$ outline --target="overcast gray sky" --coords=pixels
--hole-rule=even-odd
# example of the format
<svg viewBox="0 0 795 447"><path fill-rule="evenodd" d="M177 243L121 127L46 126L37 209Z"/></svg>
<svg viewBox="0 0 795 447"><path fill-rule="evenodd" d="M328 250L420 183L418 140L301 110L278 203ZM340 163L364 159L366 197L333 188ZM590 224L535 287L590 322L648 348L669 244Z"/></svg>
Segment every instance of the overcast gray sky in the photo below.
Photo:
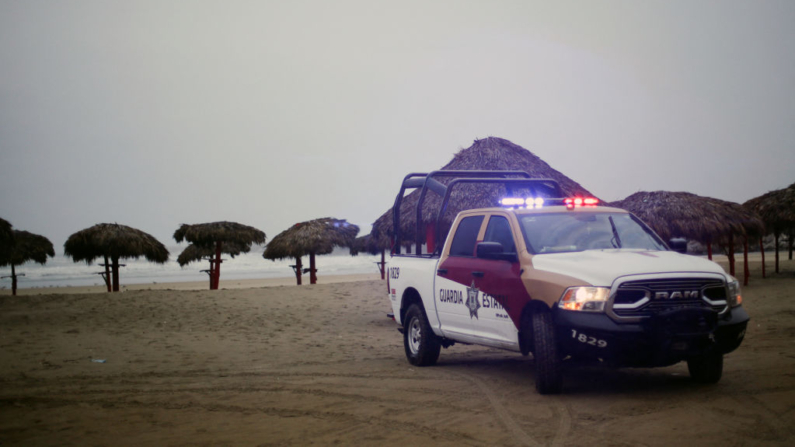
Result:
<svg viewBox="0 0 795 447"><path fill-rule="evenodd" d="M67 235L101 222L117 222L149 232L168 246L179 224L229 220L261 228L271 238L296 222L326 216L345 218L369 232L369 225L390 207L405 173L437 169L478 138L498 135L526 148L603 199L616 200L640 190L684 191L740 202L795 182L795 2L791 1L417 1L284 1L0 0L0 214L17 228L48 236L60 253Z"/></svg>

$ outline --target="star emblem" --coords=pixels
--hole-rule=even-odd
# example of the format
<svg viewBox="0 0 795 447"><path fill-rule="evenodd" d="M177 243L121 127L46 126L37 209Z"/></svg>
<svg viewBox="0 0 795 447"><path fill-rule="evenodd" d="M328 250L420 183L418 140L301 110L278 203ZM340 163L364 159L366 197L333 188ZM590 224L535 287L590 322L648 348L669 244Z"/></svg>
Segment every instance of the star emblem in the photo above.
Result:
<svg viewBox="0 0 795 447"><path fill-rule="evenodd" d="M478 318L478 310L481 306L478 299L479 290L476 288L474 280L473 281L471 287L467 287L467 296L466 305L470 312L470 318Z"/></svg>

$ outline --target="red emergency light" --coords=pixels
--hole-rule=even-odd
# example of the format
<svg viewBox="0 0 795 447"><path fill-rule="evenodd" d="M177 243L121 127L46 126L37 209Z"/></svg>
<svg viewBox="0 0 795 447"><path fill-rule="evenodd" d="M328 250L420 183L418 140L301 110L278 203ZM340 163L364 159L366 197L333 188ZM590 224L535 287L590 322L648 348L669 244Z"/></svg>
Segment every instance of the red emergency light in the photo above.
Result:
<svg viewBox="0 0 795 447"><path fill-rule="evenodd" d="M599 201L598 199L590 197L588 198L577 197L573 198L568 198L564 199L564 203L567 208L571 209L575 207L584 206L594 206L598 205Z"/></svg>

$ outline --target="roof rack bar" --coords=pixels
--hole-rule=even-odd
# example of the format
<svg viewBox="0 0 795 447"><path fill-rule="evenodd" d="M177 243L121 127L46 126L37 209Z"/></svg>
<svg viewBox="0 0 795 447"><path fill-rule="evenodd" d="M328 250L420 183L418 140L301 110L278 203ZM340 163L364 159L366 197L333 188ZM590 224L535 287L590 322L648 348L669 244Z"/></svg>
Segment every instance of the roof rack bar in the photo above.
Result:
<svg viewBox="0 0 795 447"><path fill-rule="evenodd" d="M447 206L452 188L455 184L464 183L491 183L504 184L509 194L513 193L513 186L527 187L536 193L536 185L545 185L546 189L550 189L559 192L555 195L561 195L559 186L555 180L549 179L531 179L530 174L524 171L462 170L440 170L427 173L411 173L405 176L393 207L393 232L394 240L392 250L393 254L400 254L400 207L407 189L414 189L421 188L415 211L416 225L415 243L418 251L422 244L423 238L420 230L422 222L422 208L428 189L443 198L436 224L436 250L440 250L440 221ZM436 179L440 177L456 177L446 186Z"/></svg>
<svg viewBox="0 0 795 447"><path fill-rule="evenodd" d="M447 209L452 191L455 186L465 183L476 184L501 184L505 186L509 195L512 195L514 186L523 187L531 190L535 196L539 193L537 186L543 186L551 192L546 198L554 200L562 200L563 193L557 181L553 179L539 179L505 178L501 179L489 178L458 178L453 180L447 185L447 189L436 218L435 227L435 249L434 254L441 254L441 222Z"/></svg>

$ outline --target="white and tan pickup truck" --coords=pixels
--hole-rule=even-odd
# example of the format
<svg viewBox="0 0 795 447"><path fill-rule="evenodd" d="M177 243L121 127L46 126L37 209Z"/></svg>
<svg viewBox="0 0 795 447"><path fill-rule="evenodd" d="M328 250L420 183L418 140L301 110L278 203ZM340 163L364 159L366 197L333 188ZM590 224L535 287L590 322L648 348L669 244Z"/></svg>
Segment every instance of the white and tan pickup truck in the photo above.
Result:
<svg viewBox="0 0 795 447"><path fill-rule="evenodd" d="M534 355L536 389L543 394L562 392L562 363L566 358L588 359L616 366L655 367L686 361L693 380L712 384L722 378L723 356L737 348L742 342L749 317L743 308L738 281L712 261L684 254L681 244L673 251L645 224L625 210L602 206L593 198L562 198L558 184L552 180L531 180L526 173L499 171L438 171L427 174L408 174L395 201L394 236L400 242L399 210L406 191L418 189L417 216L428 191L441 197L435 231L422 231L418 221L416 246L432 247L424 253L402 254L397 243L390 259L388 290L395 318L404 337L405 354L412 365L425 366L436 364L442 348L458 343L483 345ZM499 206L461 211L451 223L447 240L440 244L441 224L453 189L464 184L495 184L509 192Z"/></svg>

